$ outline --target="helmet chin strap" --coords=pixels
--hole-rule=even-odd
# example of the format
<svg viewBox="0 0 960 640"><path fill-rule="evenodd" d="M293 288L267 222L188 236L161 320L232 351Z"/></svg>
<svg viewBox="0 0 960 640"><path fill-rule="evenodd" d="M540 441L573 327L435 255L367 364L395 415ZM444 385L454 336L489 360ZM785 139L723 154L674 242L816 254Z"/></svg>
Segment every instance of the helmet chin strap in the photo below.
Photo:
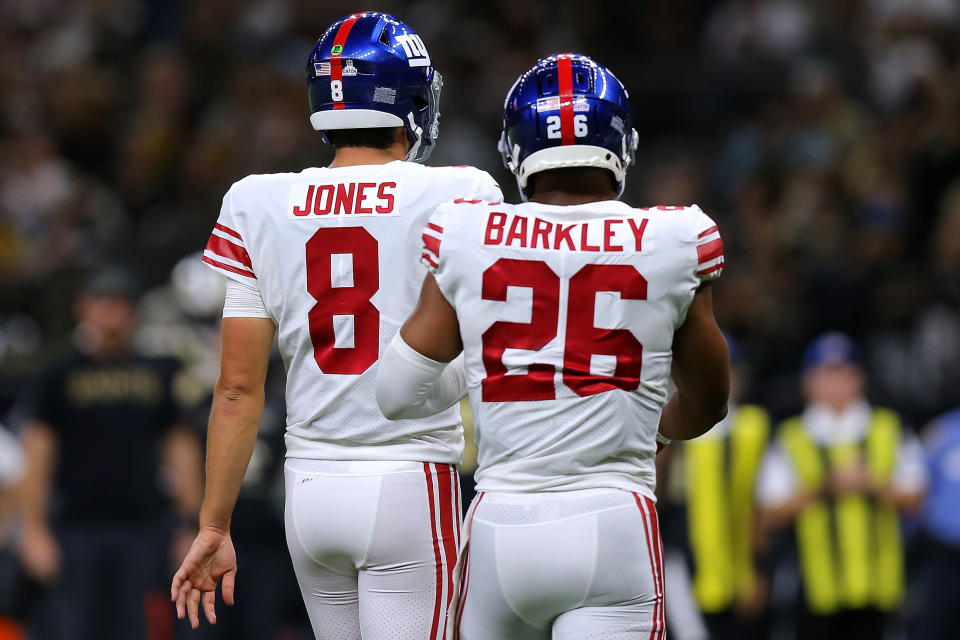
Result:
<svg viewBox="0 0 960 640"><path fill-rule="evenodd" d="M410 125L410 129L413 133L414 139L413 143L407 153L406 158L407 161L418 161L417 157L423 140L423 129L416 125L413 113L409 111L407 118Z"/></svg>
<svg viewBox="0 0 960 640"><path fill-rule="evenodd" d="M529 199L527 191L527 186L523 185L519 176L520 175L516 175L517 184L519 193L522 201L525 202L529 202ZM529 184L529 180L528 178L527 184Z"/></svg>

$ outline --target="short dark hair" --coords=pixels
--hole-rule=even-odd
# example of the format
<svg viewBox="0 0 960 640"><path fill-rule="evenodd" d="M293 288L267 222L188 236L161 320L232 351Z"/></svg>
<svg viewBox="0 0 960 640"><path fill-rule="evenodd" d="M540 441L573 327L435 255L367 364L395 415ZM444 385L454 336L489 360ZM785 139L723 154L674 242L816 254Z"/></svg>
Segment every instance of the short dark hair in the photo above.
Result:
<svg viewBox="0 0 960 640"><path fill-rule="evenodd" d="M362 128L329 130L325 131L328 140L334 148L353 147L368 147L378 149L387 149L395 143L397 127L382 127L378 128Z"/></svg>
<svg viewBox="0 0 960 640"><path fill-rule="evenodd" d="M81 293L84 297L96 299L125 299L133 303L137 301L141 293L140 283L131 271L119 265L107 265L100 268L91 275Z"/></svg>

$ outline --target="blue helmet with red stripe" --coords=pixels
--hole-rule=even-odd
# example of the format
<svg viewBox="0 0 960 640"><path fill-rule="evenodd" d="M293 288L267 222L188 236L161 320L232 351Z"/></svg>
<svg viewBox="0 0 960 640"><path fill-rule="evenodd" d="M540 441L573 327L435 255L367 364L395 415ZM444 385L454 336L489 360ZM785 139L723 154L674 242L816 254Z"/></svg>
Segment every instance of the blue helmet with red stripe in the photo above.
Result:
<svg viewBox="0 0 960 640"><path fill-rule="evenodd" d="M434 67L422 39L409 26L389 14L377 12L361 12L346 17L332 24L317 42L307 63L306 80L311 112L310 120L314 129L324 132L329 130L404 126L411 144L406 159L421 162L428 157L437 139L439 112L438 108L442 79Z"/></svg>
<svg viewBox="0 0 960 640"><path fill-rule="evenodd" d="M531 174L547 170L576 167L600 167L612 172L619 196L623 191L626 168L633 163L639 135L633 130L628 94L624 86L609 70L583 55L564 53L544 57L519 77L507 95L504 106L504 129L499 145L506 167L517 176L519 188L524 200L528 198L528 181Z"/></svg>

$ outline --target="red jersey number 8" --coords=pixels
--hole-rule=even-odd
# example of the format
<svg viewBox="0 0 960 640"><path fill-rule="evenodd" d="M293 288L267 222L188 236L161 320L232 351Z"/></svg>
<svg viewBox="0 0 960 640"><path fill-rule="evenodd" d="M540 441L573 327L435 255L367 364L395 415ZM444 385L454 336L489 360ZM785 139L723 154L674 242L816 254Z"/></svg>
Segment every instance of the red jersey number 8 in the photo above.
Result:
<svg viewBox="0 0 960 640"><path fill-rule="evenodd" d="M361 227L320 228L306 244L307 291L317 302L308 313L309 331L314 350L314 357L321 371L328 374L361 374L378 360L380 311L370 301L379 288L378 242L368 231ZM333 255L347 255L352 264L352 286L334 286L332 279L332 259ZM351 316L353 320L353 346L336 346L334 316Z"/></svg>

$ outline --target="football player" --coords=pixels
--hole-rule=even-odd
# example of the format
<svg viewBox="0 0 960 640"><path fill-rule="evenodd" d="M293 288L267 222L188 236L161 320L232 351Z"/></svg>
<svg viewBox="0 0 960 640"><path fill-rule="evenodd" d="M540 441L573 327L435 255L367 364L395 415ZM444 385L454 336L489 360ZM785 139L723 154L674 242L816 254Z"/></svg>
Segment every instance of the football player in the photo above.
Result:
<svg viewBox="0 0 960 640"><path fill-rule="evenodd" d="M717 225L696 206L631 207L617 200L637 143L625 88L611 72L583 55L561 54L544 58L519 78L507 95L501 149L527 203L516 205L465 198L438 208L424 230L424 261L430 267L416 308L382 358L377 379L377 399L388 418L410 418L429 414L435 401L435 379L448 377L446 364L463 350L479 448L478 491L465 524L460 586L452 612L450 636L466 640L664 638L663 563L654 495L657 441L696 438L718 422L726 412L729 381L729 353L714 318L709 283L721 274L724 258ZM668 402L668 379L672 373L677 389Z"/></svg>
<svg viewBox="0 0 960 640"><path fill-rule="evenodd" d="M289 549L316 637L360 640L389 640L443 637L459 532L459 493L456 469L463 447L459 412L455 406L429 418L390 422L379 412L373 394L378 358L412 308L426 269L419 264L421 232L431 210L456 197L487 200L501 197L498 185L485 173L473 168L429 168L422 166L437 138L441 80L420 37L408 25L384 13L364 12L337 21L320 37L307 63L307 82L312 124L337 151L331 166L294 173L249 176L229 188L202 261L229 278L224 309L221 371L208 428L207 483L198 536L171 585L179 616L198 626L200 602L210 623L215 622L215 587L221 578L224 602L232 604L237 565L230 534L230 517L254 443L262 406L267 361L275 333L287 371L286 533ZM459 397L440 394L435 401L449 408ZM452 368L449 389L459 394L458 371Z"/></svg>

